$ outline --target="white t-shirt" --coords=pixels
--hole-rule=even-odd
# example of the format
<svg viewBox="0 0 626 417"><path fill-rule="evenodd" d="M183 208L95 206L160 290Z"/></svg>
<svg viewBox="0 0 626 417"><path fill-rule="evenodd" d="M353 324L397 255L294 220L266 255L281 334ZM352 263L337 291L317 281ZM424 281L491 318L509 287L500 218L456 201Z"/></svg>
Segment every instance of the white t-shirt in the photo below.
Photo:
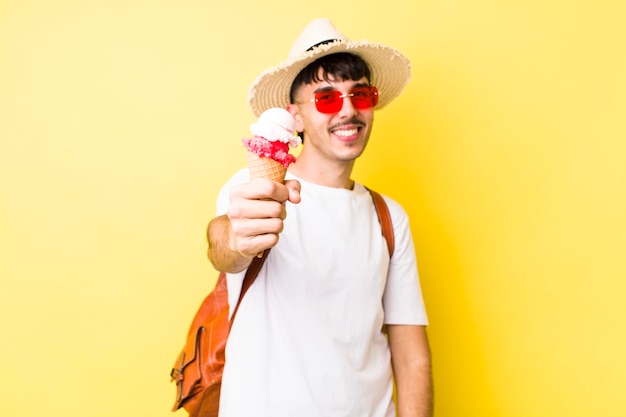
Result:
<svg viewBox="0 0 626 417"><path fill-rule="evenodd" d="M385 196L394 225L395 249L391 263L370 193L361 185L356 183L353 190L325 187L300 180L302 201L297 206L287 202L287 217L278 243L270 252L256 280L241 303L227 343L220 407L220 417L394 417L395 413L392 397L392 373L387 339L382 330L384 324L406 324L427 325L427 319L420 288L412 238L407 215L399 204ZM218 197L218 215L227 212L228 192L231 186L248 180L247 169L242 169L226 184ZM229 302L235 305L245 272L228 275Z"/></svg>

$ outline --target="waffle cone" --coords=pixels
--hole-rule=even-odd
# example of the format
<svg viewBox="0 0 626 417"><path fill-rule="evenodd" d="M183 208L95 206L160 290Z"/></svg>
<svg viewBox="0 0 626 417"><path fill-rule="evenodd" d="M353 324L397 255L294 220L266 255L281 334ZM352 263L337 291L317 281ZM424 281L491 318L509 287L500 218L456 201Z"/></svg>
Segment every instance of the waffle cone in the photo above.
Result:
<svg viewBox="0 0 626 417"><path fill-rule="evenodd" d="M269 179L280 183L284 183L287 168L280 163L270 158L260 157L252 152L248 152L248 164L250 175L250 179L260 178Z"/></svg>

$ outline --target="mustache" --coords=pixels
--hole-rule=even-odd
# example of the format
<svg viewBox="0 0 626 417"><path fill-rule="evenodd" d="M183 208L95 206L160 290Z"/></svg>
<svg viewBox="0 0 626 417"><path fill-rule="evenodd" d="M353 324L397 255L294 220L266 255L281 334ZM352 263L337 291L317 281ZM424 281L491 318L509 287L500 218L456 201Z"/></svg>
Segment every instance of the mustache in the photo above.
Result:
<svg viewBox="0 0 626 417"><path fill-rule="evenodd" d="M365 127L366 123L354 117L349 120L333 125L328 130L332 130L340 128L351 125L356 125L360 127Z"/></svg>

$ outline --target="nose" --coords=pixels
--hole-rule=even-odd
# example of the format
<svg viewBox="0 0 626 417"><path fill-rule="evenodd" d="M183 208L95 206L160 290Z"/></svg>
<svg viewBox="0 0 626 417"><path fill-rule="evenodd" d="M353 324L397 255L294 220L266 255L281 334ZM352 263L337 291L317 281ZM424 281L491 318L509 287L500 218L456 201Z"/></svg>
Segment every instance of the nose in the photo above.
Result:
<svg viewBox="0 0 626 417"><path fill-rule="evenodd" d="M350 93L346 93L342 95L342 107L338 114L339 117L346 118L352 117L357 113L357 109L354 106L352 102Z"/></svg>

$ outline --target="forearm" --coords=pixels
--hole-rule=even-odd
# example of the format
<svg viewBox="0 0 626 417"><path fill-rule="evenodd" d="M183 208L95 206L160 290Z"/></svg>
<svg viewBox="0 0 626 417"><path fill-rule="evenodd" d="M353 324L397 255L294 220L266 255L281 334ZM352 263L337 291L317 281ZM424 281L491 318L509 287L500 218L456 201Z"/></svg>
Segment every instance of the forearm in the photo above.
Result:
<svg viewBox="0 0 626 417"><path fill-rule="evenodd" d="M213 219L207 227L208 257L214 268L219 271L233 273L241 271L247 268L253 258L242 255L240 252L232 249L231 240L231 229L230 221L226 215L222 215Z"/></svg>
<svg viewBox="0 0 626 417"><path fill-rule="evenodd" d="M415 364L404 367L400 366L395 367L399 371L395 371L397 384L398 412L399 417L432 417L433 413L433 394L430 364L422 363L424 364Z"/></svg>
<svg viewBox="0 0 626 417"><path fill-rule="evenodd" d="M397 389L398 417L433 417L433 389L430 352L426 336L425 329L421 326L389 326L390 344L392 351L392 362Z"/></svg>

